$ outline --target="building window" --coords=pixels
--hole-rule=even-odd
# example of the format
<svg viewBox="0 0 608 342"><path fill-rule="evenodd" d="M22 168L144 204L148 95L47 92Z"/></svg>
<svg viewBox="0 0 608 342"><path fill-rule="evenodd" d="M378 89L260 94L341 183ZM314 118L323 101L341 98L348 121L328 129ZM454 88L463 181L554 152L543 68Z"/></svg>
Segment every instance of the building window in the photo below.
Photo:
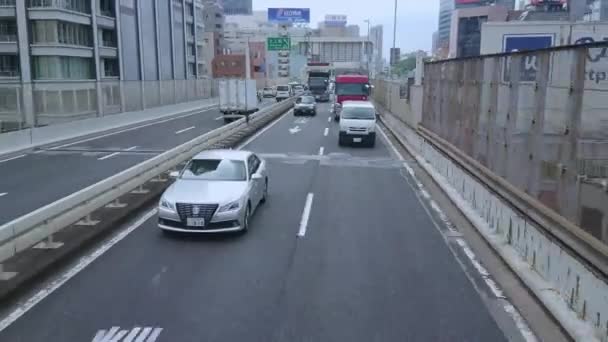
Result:
<svg viewBox="0 0 608 342"><path fill-rule="evenodd" d="M91 58L87 58L60 56L34 56L33 60L34 78L39 80L50 79L66 79L77 80L94 79L93 65L93 61Z"/></svg>
<svg viewBox="0 0 608 342"><path fill-rule="evenodd" d="M118 60L116 59L112 59L108 58L106 59L102 59L103 67L103 77L109 77L113 78L115 77L119 77L119 67Z"/></svg>
<svg viewBox="0 0 608 342"><path fill-rule="evenodd" d="M194 12L193 5L186 4L186 15L189 16L193 16Z"/></svg>
<svg viewBox="0 0 608 342"><path fill-rule="evenodd" d="M20 76L19 65L19 60L17 55L0 55L0 77L16 77Z"/></svg>
<svg viewBox="0 0 608 342"><path fill-rule="evenodd" d="M89 26L60 21L44 20L37 20L32 22L32 37L34 43L50 43L81 46L92 46L91 29Z"/></svg>
<svg viewBox="0 0 608 342"><path fill-rule="evenodd" d="M92 13L91 12L90 3L92 2L89 0L29 0L29 8L56 8L88 14Z"/></svg>
<svg viewBox="0 0 608 342"><path fill-rule="evenodd" d="M196 67L195 63L188 63L188 75L191 76L196 76Z"/></svg>
<svg viewBox="0 0 608 342"><path fill-rule="evenodd" d="M16 21L14 20L8 19L6 20L0 20L0 41L3 42L16 42L17 40L17 32Z"/></svg>
<svg viewBox="0 0 608 342"><path fill-rule="evenodd" d="M191 56L195 56L196 54L196 48L194 44L188 44L188 55Z"/></svg>
<svg viewBox="0 0 608 342"><path fill-rule="evenodd" d="M114 48L118 46L117 45L115 33L113 30L104 29L100 29L98 30L100 38L103 47L110 47Z"/></svg>
<svg viewBox="0 0 608 342"><path fill-rule="evenodd" d="M16 0L0 0L0 6L6 7L9 6L15 6L16 4Z"/></svg>
<svg viewBox="0 0 608 342"><path fill-rule="evenodd" d="M99 0L99 8L101 15L109 17L115 17L114 1L112 0Z"/></svg>

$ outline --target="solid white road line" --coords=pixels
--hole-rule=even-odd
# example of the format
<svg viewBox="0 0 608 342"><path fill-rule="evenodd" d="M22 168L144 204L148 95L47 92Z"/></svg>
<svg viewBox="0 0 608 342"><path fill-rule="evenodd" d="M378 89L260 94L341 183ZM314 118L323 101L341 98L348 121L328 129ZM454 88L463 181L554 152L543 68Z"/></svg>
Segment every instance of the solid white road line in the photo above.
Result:
<svg viewBox="0 0 608 342"><path fill-rule="evenodd" d="M324 146L320 147L319 152L319 156L323 156L324 152L324 147L322 147Z"/></svg>
<svg viewBox="0 0 608 342"><path fill-rule="evenodd" d="M3 197L7 195L9 193L3 192L5 193L0 193L0 197Z"/></svg>
<svg viewBox="0 0 608 342"><path fill-rule="evenodd" d="M325 128L324 132L324 136L328 136L329 130L329 128Z"/></svg>
<svg viewBox="0 0 608 342"><path fill-rule="evenodd" d="M131 151L136 149L137 147L138 146L133 146L124 150L127 151Z"/></svg>
<svg viewBox="0 0 608 342"><path fill-rule="evenodd" d="M301 219L300 224L298 235L300 237L304 237L306 233L311 210L314 197L314 193L308 193L305 204Z"/></svg>
<svg viewBox="0 0 608 342"><path fill-rule="evenodd" d="M191 130L195 128L195 126L193 126L180 130L176 131L175 134L180 134Z"/></svg>
<svg viewBox="0 0 608 342"><path fill-rule="evenodd" d="M26 155L27 154L24 154L20 155L6 159L2 160L0 160L0 163L3 163L9 161L14 160L25 157Z"/></svg>
<svg viewBox="0 0 608 342"><path fill-rule="evenodd" d="M283 118L288 116L293 110L289 110L276 119L272 123L268 124L265 128L259 131L244 142L237 147L236 149L242 149L260 136L264 133L271 128Z"/></svg>
<svg viewBox="0 0 608 342"><path fill-rule="evenodd" d="M8 314L5 318L0 321L0 333L25 314L40 302L59 288L111 248L152 217L158 212L156 208L145 214L126 229L119 233L89 255L82 257L76 265L64 273L44 288L39 291L25 302Z"/></svg>
<svg viewBox="0 0 608 342"><path fill-rule="evenodd" d="M150 126L156 125L175 120L196 115L210 110L217 106L213 106L209 107L206 107L201 110L194 113L173 117L166 119L129 128L101 135L96 136L89 138L57 146L50 148L50 150L54 150L63 148L79 144L86 142L95 140L114 135L143 128Z"/></svg>
<svg viewBox="0 0 608 342"><path fill-rule="evenodd" d="M112 153L103 157L98 158L98 160L105 160L111 158L120 154L122 152L115 152L113 153Z"/></svg>
<svg viewBox="0 0 608 342"><path fill-rule="evenodd" d="M401 154L393 143L388 137L381 127L378 125L376 125L376 130L380 133L383 138L391 148L396 157L401 161L404 161L405 159Z"/></svg>

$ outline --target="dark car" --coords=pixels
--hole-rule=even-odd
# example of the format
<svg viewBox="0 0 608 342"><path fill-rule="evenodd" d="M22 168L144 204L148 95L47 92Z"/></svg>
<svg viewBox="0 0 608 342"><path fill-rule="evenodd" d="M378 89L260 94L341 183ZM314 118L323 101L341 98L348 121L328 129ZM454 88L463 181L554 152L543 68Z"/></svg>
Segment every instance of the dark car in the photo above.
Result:
<svg viewBox="0 0 608 342"><path fill-rule="evenodd" d="M294 116L305 115L309 115L316 116L316 102L314 96L301 96L296 99L296 103L294 107Z"/></svg>

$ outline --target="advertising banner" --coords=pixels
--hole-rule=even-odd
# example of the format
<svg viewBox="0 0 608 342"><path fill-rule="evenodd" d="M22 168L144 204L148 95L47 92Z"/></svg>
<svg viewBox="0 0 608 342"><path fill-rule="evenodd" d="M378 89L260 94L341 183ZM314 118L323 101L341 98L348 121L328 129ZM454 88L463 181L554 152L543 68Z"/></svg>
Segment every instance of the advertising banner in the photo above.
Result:
<svg viewBox="0 0 608 342"><path fill-rule="evenodd" d="M310 8L268 8L268 21L275 23L310 23Z"/></svg>
<svg viewBox="0 0 608 342"><path fill-rule="evenodd" d="M554 34L530 35L524 34L526 35L504 35L503 38L504 52L511 52L533 50L547 48L552 46L554 41ZM528 55L522 58L520 70L521 72L520 81L531 82L536 80L537 62L537 55ZM509 78L508 75L508 68L505 68L504 78L506 82Z"/></svg>

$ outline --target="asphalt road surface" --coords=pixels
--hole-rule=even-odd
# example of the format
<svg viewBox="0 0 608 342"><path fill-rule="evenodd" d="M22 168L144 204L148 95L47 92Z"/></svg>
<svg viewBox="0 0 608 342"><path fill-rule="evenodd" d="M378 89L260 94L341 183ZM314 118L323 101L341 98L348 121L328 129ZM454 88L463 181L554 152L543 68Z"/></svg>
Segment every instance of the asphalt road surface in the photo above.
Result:
<svg viewBox="0 0 608 342"><path fill-rule="evenodd" d="M270 191L268 200L253 217L251 230L247 235L189 236L164 237L157 227L154 213L130 227L132 231L84 269L54 291L42 291L44 299L0 332L0 341L172 341L490 341L521 340L510 316L496 309L496 299L463 258L453 251L410 185L402 163L380 135L375 148L337 147L338 130L324 104L315 118L294 118L290 113L282 117L245 147L258 153L269 161ZM179 126L172 126L165 134L170 137ZM163 144L163 139L152 139L149 144Z"/></svg>
<svg viewBox="0 0 608 342"><path fill-rule="evenodd" d="M145 124L114 134L102 135L92 139L77 140L66 144L60 143L40 151L33 151L22 154L19 158L7 160L0 157L0 225L53 202L122 171L167 150L177 146L211 130L221 127L224 123L218 108L214 107L196 114L152 124ZM262 106L267 106L275 102L266 99Z"/></svg>

